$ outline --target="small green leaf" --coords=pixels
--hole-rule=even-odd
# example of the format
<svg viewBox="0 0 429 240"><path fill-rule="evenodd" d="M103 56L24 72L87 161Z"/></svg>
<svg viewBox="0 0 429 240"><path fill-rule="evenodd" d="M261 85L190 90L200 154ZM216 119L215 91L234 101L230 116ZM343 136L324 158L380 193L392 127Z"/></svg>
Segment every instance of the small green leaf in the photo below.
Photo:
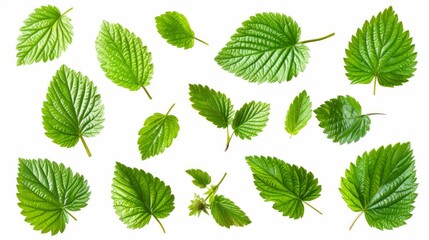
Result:
<svg viewBox="0 0 429 240"><path fill-rule="evenodd" d="M115 168L112 189L112 196L114 209L122 222L126 224L129 228L134 229L142 228L150 222L151 217L154 217L161 227L165 234L165 230L159 219L167 217L174 209L174 196L171 192L171 188L158 178L149 173L135 168L131 168L117 162Z"/></svg>
<svg viewBox="0 0 429 240"><path fill-rule="evenodd" d="M208 86L203 86L199 84L189 84L189 90L190 100L192 103L192 107L199 112L200 115L204 117L215 125L219 128L227 128L232 121L234 112L233 107L231 100L222 93L209 88Z"/></svg>
<svg viewBox="0 0 429 240"><path fill-rule="evenodd" d="M333 140L333 142L339 142L340 144L356 142L361 138L364 137L369 130L371 121L368 116L369 114L363 115L360 104L351 96L337 96L339 97L327 101L316 109L314 110L316 117L320 122L319 126L325 130L323 132L327 134L327 137Z"/></svg>
<svg viewBox="0 0 429 240"><path fill-rule="evenodd" d="M371 227L375 227L379 229L392 229L404 225L406 220L412 217L411 212L414 208L413 204L417 196L416 190L417 186L416 179L415 162L411 148L409 143L398 143L393 146L391 145L367 152L357 158L356 163L351 163L350 168L346 170L344 178L341 178L341 186L340 191L344 200L352 211L360 213L349 228L351 229L359 217L364 214L367 222Z"/></svg>
<svg viewBox="0 0 429 240"><path fill-rule="evenodd" d="M21 214L25 216L25 221L34 226L34 230L39 230L43 233L49 232L53 235L64 231L70 217L77 220L69 211L78 211L86 206L90 196L89 186L86 180L78 173L74 174L70 168L66 168L63 164L58 164L45 159L31 160L19 159L19 164L17 182L17 196L19 200L18 206L22 209Z"/></svg>
<svg viewBox="0 0 429 240"><path fill-rule="evenodd" d="M201 188L205 188L211 183L211 179L210 175L206 172L202 170L198 169L190 169L185 171L194 179L193 181L194 185Z"/></svg>
<svg viewBox="0 0 429 240"><path fill-rule="evenodd" d="M139 132L139 136L138 143L140 152L142 156L142 160L144 160L164 152L166 148L170 147L173 141L177 136L180 129L177 118L173 115L169 115L170 111L174 107L174 103L166 114L156 113L145 120L144 125Z"/></svg>
<svg viewBox="0 0 429 240"><path fill-rule="evenodd" d="M52 139L54 143L58 144L63 147L73 147L81 140L89 157L92 155L83 137L92 137L96 135L101 131L104 120L103 115L104 111L104 107L101 102L101 97L97 92L97 88L88 78L80 73L73 70L64 65L62 65L53 78L49 86L46 97L47 100L43 103L42 114L43 112L43 124L46 136Z"/></svg>
<svg viewBox="0 0 429 240"><path fill-rule="evenodd" d="M191 28L189 23L187 19L183 14L173 11L173 12L169 11L155 18L156 22L156 26L158 31L164 39L166 39L168 43L174 46L181 48L187 49L192 48L194 44L194 39L208 45L207 43L195 37L195 35Z"/></svg>
<svg viewBox="0 0 429 240"><path fill-rule="evenodd" d="M312 114L310 97L308 96L306 91L304 89L299 95L295 97L287 112L285 123L285 129L291 136L297 135L300 130L306 126Z"/></svg>
<svg viewBox="0 0 429 240"><path fill-rule="evenodd" d="M31 64L36 62L52 60L59 57L67 48L72 41L73 31L73 27L70 19L65 15L73 9L71 8L62 14L57 7L48 5L35 9L24 22L24 26L20 27L21 34L18 38L18 43L16 47L18 51L17 56L17 65Z"/></svg>
<svg viewBox="0 0 429 240"><path fill-rule="evenodd" d="M317 39L304 41L300 41L301 30L297 23L291 18L283 14L275 13L259 13L242 23L242 27L238 28L235 34L231 36L231 40L226 45L218 54L215 59L218 64L225 70L230 72L246 80L259 83L266 82L279 82L288 81L297 76L299 72L304 71L309 58L309 49L305 44L311 42L318 41L333 36L333 34Z"/></svg>
<svg viewBox="0 0 429 240"><path fill-rule="evenodd" d="M291 165L275 157L269 157L247 156L246 159L252 171L256 188L260 191L260 196L266 201L270 201L274 202L273 208L284 214L282 215L295 219L303 217L304 213L304 204L310 207L321 214L322 213L308 203L308 201L316 200L320 195L321 187L318 183L318 179L313 177L315 176L303 168L295 165Z"/></svg>
<svg viewBox="0 0 429 240"><path fill-rule="evenodd" d="M417 54L414 50L414 45L410 36L409 31L404 30L402 22L399 21L397 15L391 6L377 15L372 17L370 21L366 21L361 29L358 29L356 35L352 37L346 52L345 64L346 74L352 84L368 84L374 81L374 88L373 92L375 96L377 81L381 86L388 87L399 86L408 81L414 74L417 63L416 58Z"/></svg>
<svg viewBox="0 0 429 240"><path fill-rule="evenodd" d="M118 85L133 91L143 88L149 99L153 99L146 88L150 83L153 73L153 67L151 54L143 44L141 39L127 29L118 24L113 24L103 21L99 34L96 41L96 48L98 55L98 59L104 72L108 78Z"/></svg>
<svg viewBox="0 0 429 240"><path fill-rule="evenodd" d="M244 104L241 109L236 112L234 119L232 123L232 128L235 134L242 139L250 139L258 135L263 129L266 125L270 109L270 105L266 103L252 101L252 102Z"/></svg>
<svg viewBox="0 0 429 240"><path fill-rule="evenodd" d="M210 206L211 214L215 220L220 226L228 228L232 226L236 226L241 227L247 225L251 223L251 221L248 217L234 202L227 198L222 195L216 195L211 199Z"/></svg>

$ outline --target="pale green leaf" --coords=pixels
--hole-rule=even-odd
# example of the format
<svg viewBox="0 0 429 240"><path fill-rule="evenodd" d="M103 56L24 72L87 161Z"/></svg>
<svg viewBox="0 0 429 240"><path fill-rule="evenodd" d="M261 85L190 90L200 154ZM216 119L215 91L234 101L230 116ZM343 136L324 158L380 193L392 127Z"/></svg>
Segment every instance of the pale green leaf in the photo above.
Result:
<svg viewBox="0 0 429 240"><path fill-rule="evenodd" d="M304 204L312 208L316 211L321 214L321 212L311 206L308 202L314 200L320 196L321 187L318 183L318 179L314 177L314 175L303 168L295 165L291 165L275 157L269 157L247 156L246 159L252 171L256 188L260 191L260 196L266 201L270 201L274 202L273 208L279 211L285 216L295 219L303 217L304 213Z"/></svg>
<svg viewBox="0 0 429 240"><path fill-rule="evenodd" d="M73 27L70 19L65 15L73 8L71 8L62 14L57 7L48 5L35 9L24 22L24 25L20 28L21 34L18 38L18 42L16 48L18 50L17 57L17 65L31 64L36 62L52 60L59 57L67 48L72 41L73 31Z"/></svg>
<svg viewBox="0 0 429 240"><path fill-rule="evenodd" d="M58 144L63 147L73 147L81 140L89 156L92 156L83 137L92 137L98 134L103 127L104 117L103 119L104 107L102 104L100 96L97 92L97 88L88 78L80 73L73 70L64 65L62 65L53 78L49 86L46 97L42 110L43 116L43 124L46 136L52 139L54 143Z"/></svg>
<svg viewBox="0 0 429 240"><path fill-rule="evenodd" d="M399 21L397 15L391 6L377 15L372 17L370 21L366 21L361 29L358 29L356 35L352 37L346 50L345 67L347 71L346 75L350 79L352 84L368 84L374 81L374 94L375 94L377 81L381 86L388 87L399 86L408 81L414 74L417 62L416 59L417 54L414 50L414 45L410 36L409 31L404 30L402 22Z"/></svg>
<svg viewBox="0 0 429 240"><path fill-rule="evenodd" d="M357 158L356 163L351 163L350 168L346 170L345 177L341 179L341 186L340 191L343 198L351 210L360 213L351 225L350 230L361 214L365 215L366 220L371 227L375 227L379 229L392 229L404 225L408 219L412 216L411 212L414 208L413 204L417 196L416 189L417 189L415 163L412 150L409 143L398 143L393 146L391 145L367 152Z"/></svg>
<svg viewBox="0 0 429 240"><path fill-rule="evenodd" d="M206 172L202 170L198 169L190 169L185 171L188 173L191 177L192 175L194 185L195 185L201 188L206 188L211 182L211 176Z"/></svg>
<svg viewBox="0 0 429 240"><path fill-rule="evenodd" d="M312 114L310 97L308 96L306 91L304 89L299 95L295 97L287 112L285 123L285 129L291 136L298 134L299 131L307 125L307 123L310 119Z"/></svg>
<svg viewBox="0 0 429 240"><path fill-rule="evenodd" d="M232 125L235 134L242 139L250 139L258 135L263 129L266 125L270 109L270 105L266 103L252 101L252 102L244 104L241 109L236 112Z"/></svg>
<svg viewBox="0 0 429 240"><path fill-rule="evenodd" d="M241 227L247 225L251 223L251 221L248 217L234 202L227 198L222 195L216 195L211 199L210 206L211 214L215 220L220 226L228 228L232 226L237 226Z"/></svg>
<svg viewBox="0 0 429 240"><path fill-rule="evenodd" d="M96 40L96 48L98 55L98 59L104 72L108 78L118 85L133 91L143 88L143 89L151 100L151 97L146 88L150 83L153 73L153 67L151 54L143 44L141 39L127 29L118 24L113 24L103 21L99 34Z"/></svg>
<svg viewBox="0 0 429 240"><path fill-rule="evenodd" d="M178 123L178 119L173 115L169 115L170 111L174 107L174 103L166 114L156 113L145 120L144 125L139 132L138 146L143 160L147 159L151 157L159 154L165 151L165 149L172 145L173 141L178 135L180 128Z"/></svg>
<svg viewBox="0 0 429 240"><path fill-rule="evenodd" d="M131 168L117 162L115 168L112 189L112 196L114 209L122 222L126 224L129 228L134 229L142 228L149 223L152 217L159 223L164 233L165 230L159 219L166 218L174 209L174 196L171 192L171 188L158 178L149 173L135 168Z"/></svg>
<svg viewBox="0 0 429 240"><path fill-rule="evenodd" d="M64 231L70 217L76 220L76 218L69 212L74 211L78 211L86 206L90 196L89 187L87 181L78 173L74 174L70 168L66 168L63 164L58 164L45 159L31 160L19 159L19 166L18 170L17 187L18 206L22 209L21 214L25 216L25 221L34 226L34 230L39 230L43 233L49 232L53 235Z"/></svg>

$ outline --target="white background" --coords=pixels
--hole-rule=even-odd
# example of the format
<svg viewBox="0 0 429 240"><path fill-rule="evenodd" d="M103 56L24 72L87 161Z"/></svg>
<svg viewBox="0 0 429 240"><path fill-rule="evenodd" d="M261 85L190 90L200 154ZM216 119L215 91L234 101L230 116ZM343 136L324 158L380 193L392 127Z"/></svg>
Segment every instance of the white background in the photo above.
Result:
<svg viewBox="0 0 429 240"><path fill-rule="evenodd" d="M248 239L299 237L305 239L423 239L428 212L428 151L427 143L428 63L429 53L426 48L429 38L426 27L429 20L424 1L378 1L366 0L354 1L332 0L318 1L242 0L226 1L174 0L166 1L2 1L0 12L1 37L0 42L1 165L0 170L0 239L51 239L50 235L34 231L21 214L17 205L16 184L18 157L30 159L45 158L62 163L85 176L89 183L92 194L87 207L74 214L79 221L71 220L63 234L55 235L55 239ZM347 207L338 190L341 178L349 164L365 151L384 145L411 141L415 157L419 187L412 218L408 220L406 225L391 231L382 231L369 227L362 216L350 232L348 227L357 214ZM309 44L311 59L304 72L291 81L280 84L252 84L221 69L213 59L244 20L257 13L266 11L279 12L291 16L302 28L301 40L321 37L335 31L335 36L324 41ZM414 77L405 85L391 89L379 87L376 97L372 95L372 85L351 85L345 74L343 59L348 42L365 20L392 5L410 33L416 46L418 65ZM41 110L48 85L56 71L63 64L81 72L95 82L105 107L105 126L100 134L86 140L94 156L88 158L81 143L72 149L61 148L44 135ZM322 196L310 203L322 211L322 216L307 207L303 219L295 220L284 217L260 197L254 186L250 170L243 158L249 155L270 155L304 167L315 174L322 186ZM150 172L170 185L175 196L175 209L168 218L161 219L167 231L164 235L153 218L149 225L139 230L127 229L114 212L110 193L115 161ZM285 114L293 98L304 89L310 94L314 109L326 100L341 95L350 94L360 102L364 113L381 112L386 116L372 116L371 130L359 142L347 145L340 145L327 139L314 116L298 136L291 139L284 129ZM154 76L148 88L154 99L150 101L143 91L132 92L117 86L105 77L96 56L95 40L103 20L121 24L137 34L152 53L154 66ZM244 141L234 138L228 151L224 152L225 132L204 119L191 106L188 94L188 83L201 83L223 92L230 97L237 110L245 102L253 100L265 101L271 104L270 120L262 133L251 141ZM75 8L68 14L74 27L73 42L58 60L17 67L15 49L20 26L34 9L47 4L55 5L63 12L71 7ZM248 215L253 222L247 227L226 229L217 225L211 216L189 217L187 207L197 189L184 171L190 168L200 168L209 172L216 183L225 171L228 175L218 192L235 201ZM137 145L138 132L146 118L156 112L165 113L173 102L177 104L171 113L178 117L181 129L173 145L162 154L145 161L141 160ZM170 45L157 33L154 18L168 10L180 11L187 17L196 35L211 45L207 46L196 42L194 48L185 51Z"/></svg>

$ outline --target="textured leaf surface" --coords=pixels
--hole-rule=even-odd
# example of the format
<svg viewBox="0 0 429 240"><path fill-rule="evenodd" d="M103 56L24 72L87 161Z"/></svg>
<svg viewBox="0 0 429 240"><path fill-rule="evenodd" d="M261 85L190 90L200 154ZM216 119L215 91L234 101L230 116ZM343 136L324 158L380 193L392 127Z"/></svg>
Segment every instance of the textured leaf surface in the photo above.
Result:
<svg viewBox="0 0 429 240"><path fill-rule="evenodd" d="M409 32L404 30L402 22L399 22L398 17L391 6L377 15L372 17L370 21L366 21L361 29L358 29L356 35L352 37L347 50L346 49L345 67L347 71L347 75L353 84L368 84L374 80L374 95L375 93L375 86L377 82L382 86L389 87L399 86L408 81L413 75L416 69L415 67L417 63L416 58L417 53L415 52Z"/></svg>
<svg viewBox="0 0 429 240"><path fill-rule="evenodd" d="M227 128L232 121L234 112L233 107L229 98L228 98L222 93L209 88L208 86L203 86L199 84L189 84L189 90L190 100L192 103L192 107L199 112L200 115L204 117L215 125L219 128Z"/></svg>
<svg viewBox="0 0 429 240"><path fill-rule="evenodd" d="M43 115L43 124L46 136L52 139L54 143L58 144L63 147L73 147L81 139L90 156L90 154L83 137L91 137L97 135L103 127L104 117L103 119L104 108L101 102L100 96L97 92L97 88L93 84L87 77L63 65L56 73L49 86L46 97L48 99L44 102L42 111Z"/></svg>
<svg viewBox="0 0 429 240"><path fill-rule="evenodd" d="M309 58L309 48L303 44L299 43L301 30L297 23L291 18L283 14L267 13L261 13L251 17L249 20L244 21L242 25L231 38L224 48L219 52L215 59L218 64L224 69L242 78L251 82L281 82L290 80L304 70Z"/></svg>
<svg viewBox="0 0 429 240"><path fill-rule="evenodd" d="M143 160L147 159L151 157L159 154L165 151L165 149L171 146L174 140L178 135L180 129L177 117L173 115L169 115L171 108L175 105L173 105L167 113L167 114L156 113L145 120L144 125L139 132L139 136L138 143L140 152Z"/></svg>
<svg viewBox="0 0 429 240"><path fill-rule="evenodd" d="M63 164L58 164L45 159L31 160L19 159L19 165L17 183L17 196L19 201L18 205L22 209L21 214L25 216L25 221L33 225L35 230L39 230L43 233L49 232L53 235L64 231L70 217L74 218L70 212L73 211L78 211L86 206L90 196L89 187L86 180L78 173L74 174L70 168L66 168Z"/></svg>
<svg viewBox="0 0 429 240"><path fill-rule="evenodd" d="M357 158L356 163L351 163L350 168L346 170L345 177L341 179L341 186L340 191L343 197L350 209L356 212L363 212L367 221L370 226L380 229L392 229L404 225L406 220L412 216L411 212L414 208L413 204L417 196L416 190L417 188L415 166L415 162L411 148L409 143L398 143L393 146L391 145L367 152Z"/></svg>
<svg viewBox="0 0 429 240"><path fill-rule="evenodd" d="M35 9L24 22L24 26L20 27L21 34L18 38L18 42L16 47L18 51L17 56L17 65L29 64L42 61L45 62L59 57L67 48L72 41L73 31L73 27L70 19L66 15L71 9L62 14L57 7L48 5Z"/></svg>
<svg viewBox="0 0 429 240"><path fill-rule="evenodd" d="M250 139L258 135L263 129L266 125L270 109L270 105L266 103L252 101L252 102L244 104L241 109L236 112L232 125L235 134L242 139Z"/></svg>
<svg viewBox="0 0 429 240"><path fill-rule="evenodd" d="M192 48L194 44L194 39L195 35L191 28L189 23L186 17L182 14L174 11L172 12L169 11L155 18L156 22L156 26L158 31L164 39L166 39L168 43L177 47L187 49Z"/></svg>
<svg viewBox="0 0 429 240"><path fill-rule="evenodd" d="M165 183L158 178L149 173L135 168L130 168L118 162L116 162L112 188L112 197L115 210L121 221L125 223L129 228L133 229L142 228L150 222L151 217L154 217L160 224L159 219L167 217L174 209L174 197L169 186L165 185ZM163 226L161 225L162 229L164 230Z"/></svg>
<svg viewBox="0 0 429 240"><path fill-rule="evenodd" d="M246 159L250 167L253 174L255 187L260 191L261 197L266 201L270 201L274 202L273 208L284 214L282 215L295 219L303 217L304 213L304 204L305 204L311 207L307 202L320 197L321 187L318 183L318 179L314 177L314 175L303 168L295 165L291 165L275 157L269 157L247 156ZM314 209L320 213L319 211L312 207Z"/></svg>
<svg viewBox="0 0 429 240"><path fill-rule="evenodd" d="M206 172L202 170L198 169L190 169L185 171L188 173L191 177L192 175L194 185L195 185L201 188L206 188L211 182L211 176Z"/></svg>
<svg viewBox="0 0 429 240"><path fill-rule="evenodd" d="M369 117L362 114L361 106L352 96L338 96L337 98L328 100L314 111L320 123L319 126L324 129L324 133L326 133L328 138L332 139L334 142L338 142L341 144L355 142L366 135L370 128L371 121Z"/></svg>
<svg viewBox="0 0 429 240"><path fill-rule="evenodd" d="M133 90L138 90L142 87L148 95L149 98L151 98L145 87L149 85L152 77L153 71L152 57L146 46L144 46L141 39L127 29L118 24L113 24L103 21L99 34L96 41L96 49L98 54L98 58L102 68L108 78L118 85Z"/></svg>
<svg viewBox="0 0 429 240"><path fill-rule="evenodd" d="M232 226L243 226L247 225L251 223L251 221L248 217L234 202L227 198L221 195L216 195L211 199L210 206L211 214L217 223L221 226L228 228Z"/></svg>
<svg viewBox="0 0 429 240"><path fill-rule="evenodd" d="M292 135L297 135L300 130L306 126L312 114L310 97L308 96L306 91L304 89L299 95L295 97L291 105L290 106L286 116L285 124L285 128L288 133Z"/></svg>

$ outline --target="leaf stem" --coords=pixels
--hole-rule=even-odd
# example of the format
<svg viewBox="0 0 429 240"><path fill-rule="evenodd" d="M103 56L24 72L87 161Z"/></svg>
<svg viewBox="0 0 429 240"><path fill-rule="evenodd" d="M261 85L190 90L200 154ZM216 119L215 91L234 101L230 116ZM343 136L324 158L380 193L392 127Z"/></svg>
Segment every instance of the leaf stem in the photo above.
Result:
<svg viewBox="0 0 429 240"><path fill-rule="evenodd" d="M157 217L153 216L158 223L162 229L163 233L166 233L165 229L163 225Z"/></svg>
<svg viewBox="0 0 429 240"><path fill-rule="evenodd" d="M374 81L373 92L374 97L376 95L376 91L377 77L374 77Z"/></svg>
<svg viewBox="0 0 429 240"><path fill-rule="evenodd" d="M228 149L233 136L233 132L230 136L229 131L229 127L227 127L227 139L225 151L225 153Z"/></svg>
<svg viewBox="0 0 429 240"><path fill-rule="evenodd" d="M167 115L169 115L170 111L172 110L175 105L175 103L173 103L173 104L169 109L166 114Z"/></svg>
<svg viewBox="0 0 429 240"><path fill-rule="evenodd" d="M317 209L308 203L304 201L303 202L303 203L311 208L317 212L321 215L323 215L322 212Z"/></svg>
<svg viewBox="0 0 429 240"><path fill-rule="evenodd" d="M350 231L352 229L354 225L362 214L363 214L363 211L359 213L350 226L349 229Z"/></svg>
<svg viewBox="0 0 429 240"><path fill-rule="evenodd" d="M194 39L208 46L209 44L206 42L196 37L194 37Z"/></svg>
<svg viewBox="0 0 429 240"><path fill-rule="evenodd" d="M61 15L62 16L64 16L65 15L73 9L73 7L70 8Z"/></svg>
<svg viewBox="0 0 429 240"><path fill-rule="evenodd" d="M77 221L77 218L72 215L68 210L64 208L63 210L72 218L76 221Z"/></svg>
<svg viewBox="0 0 429 240"><path fill-rule="evenodd" d="M227 174L228 173L224 173L224 174L220 181L215 186L211 186L213 187L211 188L215 190L211 192L205 199L205 201L207 201L211 195L215 194L217 191L219 187L225 178Z"/></svg>
<svg viewBox="0 0 429 240"><path fill-rule="evenodd" d="M142 86L143 89L149 98L151 100L152 100L152 96L150 94L144 86Z"/></svg>
<svg viewBox="0 0 429 240"><path fill-rule="evenodd" d="M378 115L387 115L383 113L367 113L369 114L364 114L361 116L365 116Z"/></svg>
<svg viewBox="0 0 429 240"><path fill-rule="evenodd" d="M307 43L320 41L326 39L335 35L335 33L332 33L323 37L309 40L307 40L299 42L299 44L303 44Z"/></svg>
<svg viewBox="0 0 429 240"><path fill-rule="evenodd" d="M86 142L82 136L80 136L80 139L83 144L84 147L88 156L89 157L93 156L92 155L89 148L88 149L88 144L87 146Z"/></svg>

